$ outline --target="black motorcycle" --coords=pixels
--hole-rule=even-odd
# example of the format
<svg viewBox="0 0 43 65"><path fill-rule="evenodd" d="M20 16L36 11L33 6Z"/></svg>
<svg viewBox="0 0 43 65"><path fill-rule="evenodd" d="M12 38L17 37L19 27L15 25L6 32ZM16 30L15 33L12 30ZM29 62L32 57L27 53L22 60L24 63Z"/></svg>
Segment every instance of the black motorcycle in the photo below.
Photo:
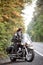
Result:
<svg viewBox="0 0 43 65"><path fill-rule="evenodd" d="M16 61L16 59L23 59L29 62L32 62L34 58L34 51L32 45L26 43L23 45L22 43L18 48L16 52L15 51L14 47L15 49L14 45L12 45L6 49L7 53L9 56L11 61Z"/></svg>

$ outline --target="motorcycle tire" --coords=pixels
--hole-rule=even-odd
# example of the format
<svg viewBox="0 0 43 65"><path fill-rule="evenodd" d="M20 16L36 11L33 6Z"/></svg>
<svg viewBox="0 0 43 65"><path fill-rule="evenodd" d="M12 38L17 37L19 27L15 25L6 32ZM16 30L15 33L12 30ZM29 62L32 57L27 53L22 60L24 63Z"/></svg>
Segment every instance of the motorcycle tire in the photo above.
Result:
<svg viewBox="0 0 43 65"><path fill-rule="evenodd" d="M11 62L15 62L16 60L16 58L12 58L10 57Z"/></svg>
<svg viewBox="0 0 43 65"><path fill-rule="evenodd" d="M26 53L26 59L24 59L28 62L32 62L34 58L34 50L30 50L28 54L28 56ZM31 57L29 59L29 54L30 52Z"/></svg>

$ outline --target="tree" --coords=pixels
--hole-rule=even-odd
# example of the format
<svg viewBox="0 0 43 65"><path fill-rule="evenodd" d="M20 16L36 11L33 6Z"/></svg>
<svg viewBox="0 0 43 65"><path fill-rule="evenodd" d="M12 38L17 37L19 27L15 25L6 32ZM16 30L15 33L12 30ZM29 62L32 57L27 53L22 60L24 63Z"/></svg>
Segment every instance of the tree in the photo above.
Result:
<svg viewBox="0 0 43 65"><path fill-rule="evenodd" d="M24 5L25 1L28 2L29 0L0 0L0 57L4 55L5 54L5 50L8 45L10 45L11 39L11 38L13 34L17 29L17 28L22 27L24 31L24 24L22 19L21 12L24 7Z"/></svg>
<svg viewBox="0 0 43 65"><path fill-rule="evenodd" d="M32 40L35 41L41 42L39 41L43 42L43 1L42 0L38 0L37 3L37 5L35 13L37 13L37 15L34 14L34 17L32 21L28 27L28 31L29 29L28 33L32 36ZM31 29L30 30L30 28L31 28Z"/></svg>

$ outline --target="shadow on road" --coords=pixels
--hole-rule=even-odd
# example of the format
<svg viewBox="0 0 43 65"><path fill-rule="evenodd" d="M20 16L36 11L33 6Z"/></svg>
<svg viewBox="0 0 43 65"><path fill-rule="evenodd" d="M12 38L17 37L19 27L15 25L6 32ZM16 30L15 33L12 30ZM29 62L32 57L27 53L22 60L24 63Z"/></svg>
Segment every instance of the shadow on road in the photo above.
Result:
<svg viewBox="0 0 43 65"><path fill-rule="evenodd" d="M22 63L27 61L18 61L13 62L9 61L10 62L0 63L0 65L5 65L15 63L21 63L22 62Z"/></svg>

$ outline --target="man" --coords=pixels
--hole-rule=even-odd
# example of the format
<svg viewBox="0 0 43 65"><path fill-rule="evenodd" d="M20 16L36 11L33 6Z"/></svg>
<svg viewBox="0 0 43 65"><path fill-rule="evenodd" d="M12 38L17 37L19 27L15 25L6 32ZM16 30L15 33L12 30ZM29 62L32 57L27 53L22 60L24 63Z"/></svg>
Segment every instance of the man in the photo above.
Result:
<svg viewBox="0 0 43 65"><path fill-rule="evenodd" d="M22 28L19 28L14 35L11 41L15 43L21 43L23 37L22 32Z"/></svg>
<svg viewBox="0 0 43 65"><path fill-rule="evenodd" d="M15 52L17 52L18 48L21 47L22 48L21 42L22 42L23 37L22 32L22 28L19 28L14 35L12 39L13 44L14 42Z"/></svg>

